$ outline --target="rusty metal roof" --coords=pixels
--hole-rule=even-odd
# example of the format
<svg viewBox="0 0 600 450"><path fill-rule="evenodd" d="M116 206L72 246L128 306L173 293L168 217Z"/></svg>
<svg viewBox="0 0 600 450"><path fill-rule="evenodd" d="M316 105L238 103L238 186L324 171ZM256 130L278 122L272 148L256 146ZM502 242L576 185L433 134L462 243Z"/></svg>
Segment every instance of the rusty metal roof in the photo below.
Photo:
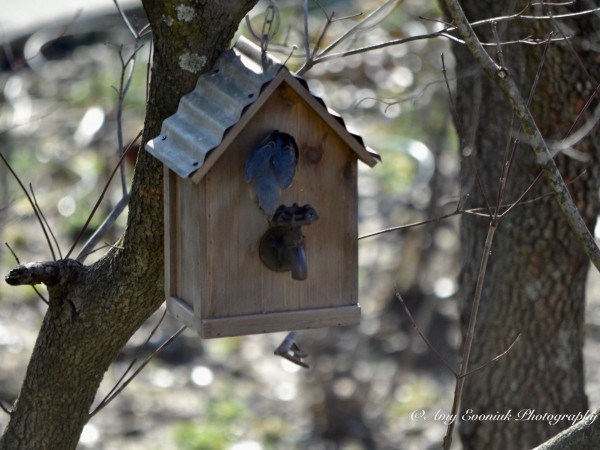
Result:
<svg viewBox="0 0 600 450"><path fill-rule="evenodd" d="M201 75L194 90L181 98L177 112L163 122L160 135L148 142L144 148L182 178L188 177L201 168L209 152L220 144L227 131L239 121L247 107L257 100L264 86L274 79L284 65L270 55L261 55L260 48L241 36L234 48L227 51L220 57L211 71ZM362 149L363 159L371 157L367 163L372 166L380 157L366 148L361 137L348 131L342 118L334 112L329 110L321 98L312 96L334 118ZM296 78L308 92L308 86L304 80Z"/></svg>

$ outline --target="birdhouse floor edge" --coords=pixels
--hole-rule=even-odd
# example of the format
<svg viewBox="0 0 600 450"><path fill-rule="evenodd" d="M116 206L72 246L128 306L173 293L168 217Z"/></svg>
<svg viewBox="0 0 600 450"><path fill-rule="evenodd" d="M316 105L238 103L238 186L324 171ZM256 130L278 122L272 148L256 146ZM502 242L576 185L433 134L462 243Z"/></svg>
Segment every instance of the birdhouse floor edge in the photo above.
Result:
<svg viewBox="0 0 600 450"><path fill-rule="evenodd" d="M331 327L356 325L360 323L361 308L359 304L332 307L316 308L292 311L273 312L261 314L253 314L213 318L200 318L194 315L192 307L182 300L176 297L170 297L167 302L167 310L172 315L206 339L285 331Z"/></svg>

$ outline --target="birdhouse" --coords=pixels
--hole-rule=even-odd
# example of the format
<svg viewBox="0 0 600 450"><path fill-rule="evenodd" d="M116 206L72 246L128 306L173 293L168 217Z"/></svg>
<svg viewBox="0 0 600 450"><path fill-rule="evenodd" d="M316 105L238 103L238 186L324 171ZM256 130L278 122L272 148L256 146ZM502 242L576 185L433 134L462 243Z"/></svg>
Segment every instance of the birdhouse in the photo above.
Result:
<svg viewBox="0 0 600 450"><path fill-rule="evenodd" d="M242 37L233 49L224 53L211 71L201 76L194 91L183 97L176 113L164 121L160 135L147 143L146 149L164 163L165 249L165 283L168 312L206 338L357 324L361 318L358 297L357 200L357 165L359 160L372 167L378 162L378 155L366 148L360 137L348 131L342 119L327 108L321 99L311 94L305 82L291 74L286 67Z"/></svg>

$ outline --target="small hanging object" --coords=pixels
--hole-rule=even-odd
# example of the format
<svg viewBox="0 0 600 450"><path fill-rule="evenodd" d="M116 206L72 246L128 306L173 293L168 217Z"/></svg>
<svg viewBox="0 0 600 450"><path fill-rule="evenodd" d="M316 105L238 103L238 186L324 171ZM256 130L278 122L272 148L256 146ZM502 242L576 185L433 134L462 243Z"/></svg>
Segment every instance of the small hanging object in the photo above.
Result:
<svg viewBox="0 0 600 450"><path fill-rule="evenodd" d="M300 349L296 342L296 332L290 332L274 352L275 355L282 357L293 363L307 369L311 367L308 364L304 362L304 359L308 357L308 353Z"/></svg>

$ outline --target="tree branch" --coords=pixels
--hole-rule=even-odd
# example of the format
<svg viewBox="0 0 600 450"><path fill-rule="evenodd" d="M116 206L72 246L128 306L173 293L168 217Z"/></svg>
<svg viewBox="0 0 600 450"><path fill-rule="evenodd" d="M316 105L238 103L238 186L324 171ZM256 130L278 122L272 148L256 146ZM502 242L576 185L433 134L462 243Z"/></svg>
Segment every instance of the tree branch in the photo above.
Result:
<svg viewBox="0 0 600 450"><path fill-rule="evenodd" d="M597 421L600 410L586 417L571 427L563 431L546 442L535 448L534 450L577 450L593 448L598 448L600 445L600 427L593 424Z"/></svg>
<svg viewBox="0 0 600 450"><path fill-rule="evenodd" d="M595 267L600 271L600 250L579 212L552 157L550 150L539 130L515 82L505 68L498 66L484 49L474 32L457 0L443 0L452 17L453 21L470 52L481 66L486 74L499 86L509 100L517 118L524 132L527 136L539 163L543 169L545 177L556 197L564 216L576 238Z"/></svg>
<svg viewBox="0 0 600 450"><path fill-rule="evenodd" d="M70 282L77 279L84 269L83 265L76 261L71 259L64 259L55 261L30 263L20 265L13 269L6 275L5 280L11 286L43 284L47 286L54 286L61 283Z"/></svg>

